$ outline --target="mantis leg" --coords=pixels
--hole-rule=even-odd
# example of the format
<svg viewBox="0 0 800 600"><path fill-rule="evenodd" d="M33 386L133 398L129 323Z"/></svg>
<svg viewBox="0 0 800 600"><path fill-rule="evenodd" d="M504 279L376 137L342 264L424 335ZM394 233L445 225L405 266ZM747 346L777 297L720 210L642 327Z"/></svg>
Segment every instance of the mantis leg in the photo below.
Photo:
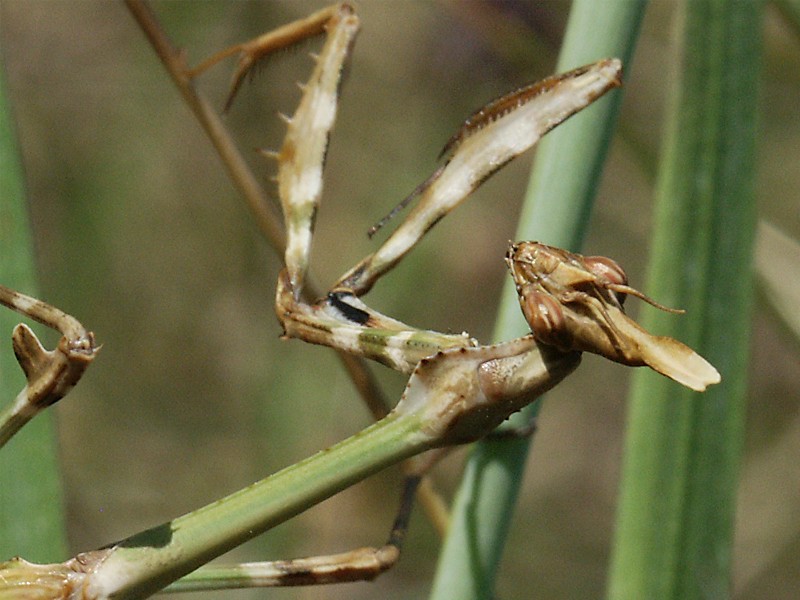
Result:
<svg viewBox="0 0 800 600"><path fill-rule="evenodd" d="M47 352L30 328L23 324L16 325L12 335L12 341L16 357L26 376L27 383L14 402L0 414L0 448L4 445L17 431L42 410L64 397L79 380L99 349L92 333L87 331L75 318L42 301L0 285L0 303L28 317L60 332L62 336L56 348Z"/></svg>

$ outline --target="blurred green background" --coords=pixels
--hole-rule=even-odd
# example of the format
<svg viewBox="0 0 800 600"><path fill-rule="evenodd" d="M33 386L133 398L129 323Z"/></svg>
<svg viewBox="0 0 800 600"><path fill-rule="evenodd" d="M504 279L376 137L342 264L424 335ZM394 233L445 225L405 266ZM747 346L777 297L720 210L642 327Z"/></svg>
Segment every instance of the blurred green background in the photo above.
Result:
<svg viewBox="0 0 800 600"><path fill-rule="evenodd" d="M0 4L0 44L26 172L43 298L80 318L105 346L78 389L56 408L73 552L93 548L198 507L360 430L370 420L330 350L281 340L271 304L279 261L258 232L209 145L122 3L5 1ZM566 2L409 2L359 2L362 23L330 148L312 268L316 280L326 285L375 246L365 231L431 172L440 148L465 117L494 96L551 73L570 5ZM628 370L588 356L576 374L548 396L498 582L498 598L598 598L604 589L621 459ZM790 598L800 584L800 349L761 300L755 315L750 403L737 523L735 598ZM530 165L529 155L494 177L369 294L372 307L423 328L468 332L488 340L505 271L502 256L513 232ZM634 286L642 282L648 247L653 179L661 141L661 114L671 75L673 2L650 3L634 64L628 66L620 129L609 157L586 251L614 257L626 267ZM800 40L771 6L766 20L758 192L761 215L800 240L800 118ZM393 518L400 477L390 469L233 552L226 560L285 558L383 543ZM164 2L153 5L174 42L186 49L190 63L321 7L313 2ZM318 40L271 59L254 82L243 89L226 121L267 188L275 167L250 150L279 147L284 129L275 112L292 113L300 97L294 82L307 79ZM418 598L427 593L438 549L437 537L418 510L401 564L373 584L231 593L235 598ZM227 63L202 76L198 85L218 107L223 104L231 71ZM434 473L445 493L455 486L464 452L458 451ZM377 366L388 395L399 398L404 378Z"/></svg>

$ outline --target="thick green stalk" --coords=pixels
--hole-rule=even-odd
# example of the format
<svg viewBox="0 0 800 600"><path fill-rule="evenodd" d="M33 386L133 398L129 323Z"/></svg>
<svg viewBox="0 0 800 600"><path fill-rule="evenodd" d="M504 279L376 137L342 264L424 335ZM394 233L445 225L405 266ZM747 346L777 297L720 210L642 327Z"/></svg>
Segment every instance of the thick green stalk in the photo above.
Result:
<svg viewBox="0 0 800 600"><path fill-rule="evenodd" d="M445 447L482 437L537 395L551 388L573 371L580 361L580 353L566 353L537 345L528 338L493 347L451 348L419 362L399 403L387 417L340 443L259 482L193 512L105 548L81 554L61 564L38 565L19 558L0 563L0 598L21 599L61 597L70 590L81 589L86 598L141 598L155 592L212 559L391 464L432 448Z"/></svg>
<svg viewBox="0 0 800 600"><path fill-rule="evenodd" d="M476 444L471 454L452 509L451 524L440 558L431 598L437 600L448 598L471 599L492 597L495 578L530 445L528 439L485 440ZM549 134L540 144L516 239L537 240L578 251L584 237L599 176L610 140L621 95L617 92L608 95ZM558 72L606 57L621 57L625 65L630 62L646 2L622 0L600 2L577 0L573 5L558 65ZM504 290L494 336L496 340L513 338L529 330L520 312L514 288L509 279ZM530 406L514 417L515 425L525 424L538 413L538 403Z"/></svg>
<svg viewBox="0 0 800 600"><path fill-rule="evenodd" d="M253 485L195 511L121 542L106 556L99 556L100 565L92 575L91 591L101 597L128 598L145 597L241 543L294 516L313 505L375 472L421 451L431 442L430 436L419 433L424 422L418 414L400 415L394 413L370 427L328 449L291 466Z"/></svg>
<svg viewBox="0 0 800 600"><path fill-rule="evenodd" d="M48 411L27 426L0 452L0 557L23 553L36 560L45 561L62 559L66 550L62 496L57 462L52 414ZM31 294L36 290L35 264L22 173L9 106L5 93L5 81L0 71L0 283ZM11 351L10 337L12 329L20 320L18 314L3 307L0 311L0 402L4 406L13 401L25 384L25 378Z"/></svg>
<svg viewBox="0 0 800 600"><path fill-rule="evenodd" d="M642 317L646 328L684 340L708 358L720 371L723 382L700 397L658 377L640 371L634 378L619 512L608 596L615 599L636 598L662 599L723 598L729 596L732 540L737 478L743 435L752 289L751 259L755 222L754 189L754 150L762 4L754 1L710 0L703 2L685 1L680 11L682 51L676 64L676 81L669 114L665 151L659 175L656 223L648 293L668 304L687 308L687 315L679 320L650 310Z"/></svg>

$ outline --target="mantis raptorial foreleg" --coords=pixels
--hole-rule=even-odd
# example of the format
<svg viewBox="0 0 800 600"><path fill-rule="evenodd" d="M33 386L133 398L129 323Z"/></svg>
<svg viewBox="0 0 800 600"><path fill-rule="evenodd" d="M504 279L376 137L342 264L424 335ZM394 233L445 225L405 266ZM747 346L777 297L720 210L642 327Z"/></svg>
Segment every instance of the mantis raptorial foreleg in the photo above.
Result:
<svg viewBox="0 0 800 600"><path fill-rule="evenodd" d="M296 337L375 360L402 372L414 374L401 406L415 403L430 394L436 395L438 383L444 372L464 369L469 381L469 372L479 373L481 363L499 365L474 381L477 390L484 382L491 382L493 398L518 398L537 388L542 389L561 379L551 372L530 368L531 373L545 373L543 380L523 385L521 391L512 390L510 371L527 369L509 365L506 353L523 354L539 350L531 340L519 345L478 348L477 342L466 334L447 334L416 329L373 310L359 299L381 275L398 262L437 220L443 217L502 165L534 144L543 134L619 82L619 61L607 61L517 90L477 112L447 144L448 160L419 189L420 203L378 253L389 258L372 262L379 267L360 271L361 282L350 281L346 275L321 301L311 305L301 300L316 213L321 198L323 160L335 114L340 72L359 24L349 7L341 6L315 13L312 17L281 28L280 35L272 33L222 53L203 63L196 72L235 52L242 52L232 88L234 94L247 69L260 57L276 49L277 39L292 43L299 40L304 29L310 36L325 30L327 37L296 113L284 118L289 128L281 151L267 155L278 160L278 186L287 232L286 269L279 277L276 295L276 312L287 337ZM465 354L436 354L449 348L464 348ZM449 440L467 440L468 434L454 434ZM424 358L431 366L419 371L415 370ZM510 144L503 131L513 132Z"/></svg>
<svg viewBox="0 0 800 600"><path fill-rule="evenodd" d="M0 586L26 592L30 583L57 590L79 590L85 598L140 597L159 589L233 547L387 465L415 456L408 468L400 512L387 545L323 557L245 565L225 571L226 584L206 583L221 576L217 569L206 569L186 581L186 589L324 583L372 578L396 563L420 476L446 448L485 436L508 417L560 382L578 366L584 350L630 365L647 365L698 391L720 380L717 371L697 354L673 339L649 335L623 313L624 295L645 296L628 286L623 270L611 259L582 256L528 241L511 246L507 257L532 334L493 345L482 345L466 334L447 334L414 328L371 309L360 299L438 222L502 166L535 144L548 131L620 83L621 65L617 59L603 60L519 89L492 102L473 114L445 146L446 159L399 207L418 197L418 203L379 249L345 273L325 296L311 303L303 297L316 213L322 196L322 175L328 139L336 114L340 76L360 24L351 7L342 3L215 55L195 69L184 69L175 78L187 81L228 55L241 54L227 108L252 66L267 53L311 35L327 36L295 115L285 118L289 129L280 152L267 153L278 161L278 187L287 235L285 266L278 279L275 310L286 338L294 337L380 362L410 376L401 400L390 414L367 430L223 499L127 539L56 565L33 566L19 559L0 564ZM93 337L73 319L40 302L3 288L4 303L63 331L59 349L48 354L26 328L15 335L15 346L28 379L27 404L51 404L75 383L96 352Z"/></svg>
<svg viewBox="0 0 800 600"><path fill-rule="evenodd" d="M417 329L375 311L359 299L387 272L441 219L502 166L535 144L545 133L620 83L621 64L614 59L600 61L519 89L492 102L471 116L445 146L446 160L398 206L402 207L418 196L417 205L378 250L344 274L326 296L311 305L301 299L316 215L322 194L322 172L329 133L335 117L340 73L359 26L350 8L342 5L319 13L231 51L222 52L204 65L238 50L242 53L232 88L235 93L247 69L266 52L273 50L277 39L298 41L301 29L313 35L324 29L328 36L296 113L285 119L289 128L281 151L268 154L278 160L278 186L287 232L286 269L279 275L276 296L276 313L287 338L294 337L372 359L412 376L396 412L427 410L425 406L448 407L429 420L443 425L435 434L443 446L469 441L499 423L497 412L483 410L484 403L506 403L508 415L559 381L578 364L580 351L590 350L613 358L597 331L614 331L616 347L624 348L634 341L629 328L621 332L616 322L627 324L608 297L574 289L553 299L567 308L579 296L587 307L586 322L598 324L593 328L574 318L566 328L586 342L552 349L540 343L554 343L528 315L535 336L484 348L466 334L455 335ZM291 562L311 580L311 571L319 566L321 579L326 568L313 561ZM459 419L448 418L451 410L459 411ZM594 332L581 338L580 331ZM519 286L521 275L514 273Z"/></svg>
<svg viewBox="0 0 800 600"><path fill-rule="evenodd" d="M282 204L287 235L285 257L286 271L281 275L276 305L279 313L283 304L294 310L296 327L307 340L317 336L322 340L330 333L320 312L303 319L298 309L307 306L297 301L303 292L315 216L322 191L322 169L329 133L335 116L340 74L358 29L358 19L349 6L344 4L329 7L250 41L233 47L216 54L196 68L187 70L186 75L193 78L225 57L238 53L239 59L225 110L229 109L242 81L259 60L274 51L312 36L326 34L326 39L320 54L315 57L315 68L307 84L300 87L305 91L300 106L292 117L281 116L289 127L281 152L262 152L267 156L279 161L278 189ZM390 366L410 372L418 360L439 348L442 339L450 339L459 344L476 344L465 335L451 336L430 332L428 336L420 332L414 341L418 350L416 358L403 347L394 353L396 362ZM363 314L357 298L344 292L327 295L332 312L344 311L350 314ZM408 329L403 324L363 307L369 313L373 324L380 320L380 328L390 332ZM385 559L390 556L399 556L399 545L389 541L395 551L363 549L357 553L359 557L382 556L382 570L389 566ZM388 356L385 335L361 332L361 343L376 346L384 357ZM310 564L322 574L330 560L317 561L291 562L293 571L297 574ZM406 493L397 524L404 526L413 496L413 491ZM428 485L421 485L428 506L440 503L434 490ZM348 335L340 320L334 323L339 339L344 340ZM407 482L417 481L420 475L413 473L408 476ZM360 332L350 331L355 338ZM348 350L343 343L339 350ZM352 564L347 572L354 573Z"/></svg>
<svg viewBox="0 0 800 600"><path fill-rule="evenodd" d="M410 214L375 253L367 257L341 277L338 285L352 290L359 295L367 292L378 278L393 267L437 222L457 206L481 184L510 161L536 144L543 135L621 83L622 66L618 59L599 61L518 89L490 103L473 114L446 144L442 154L450 158L411 194L418 195L419 201Z"/></svg>

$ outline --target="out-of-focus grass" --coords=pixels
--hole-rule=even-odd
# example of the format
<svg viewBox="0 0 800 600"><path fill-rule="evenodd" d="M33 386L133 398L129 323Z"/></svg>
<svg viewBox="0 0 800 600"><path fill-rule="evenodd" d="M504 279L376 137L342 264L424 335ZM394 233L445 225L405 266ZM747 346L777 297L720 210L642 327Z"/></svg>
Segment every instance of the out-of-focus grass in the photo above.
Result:
<svg viewBox="0 0 800 600"><path fill-rule="evenodd" d="M105 347L77 389L57 408L72 550L98 546L205 503L361 428L369 419L329 351L295 342L280 343L271 305L278 262L257 233L194 122L122 5L97 2L72 4L0 3L0 38L19 129L45 298L80 316ZM363 2L358 7L363 20L328 157L326 188L313 260L315 275L324 285L374 247L363 232L430 172L443 142L471 111L504 91L552 72L567 4L535 3L536 12L484 13L481 4L444 4ZM526 598L533 587L544 597L588 597L604 586L616 499L628 370L587 356L578 373L552 393L543 412L498 582L500 598ZM747 442L738 516L735 577L741 598L781 598L796 587L797 490L798 436L798 359L769 316L756 316ZM421 327L470 332L487 341L505 271L501 255L513 233L530 163L522 159L494 177L474 199L443 221L398 270L378 285L368 300L378 308ZM612 148L585 250L616 257L640 284L649 231L653 177L669 53L672 3L654 2L645 18L638 56L628 73L620 123L624 134ZM800 76L798 44L774 12L768 14L765 32L764 104L758 194L762 213L800 238L796 198L799 125L795 119ZM399 484L393 471L361 485L235 553L241 559L293 556L381 542L389 529ZM166 3L155 4L175 42L185 46L191 61L320 6L316 3ZM275 111L292 112L300 96L293 83L308 76L307 48L274 58L238 99L228 119L244 149L278 146L284 131ZM400 598L425 596L439 544L423 518L416 518L400 566L373 584L274 592L276 598ZM200 85L221 106L230 74L224 67L205 76ZM435 472L441 486L450 491L461 464L459 453ZM504 50L536 34L543 52L529 58ZM403 378L379 369L390 394L399 397ZM273 170L252 153L253 163L266 180Z"/></svg>
<svg viewBox="0 0 800 600"><path fill-rule="evenodd" d="M751 267L756 224L754 184L756 112L759 85L763 4L720 1L680 5L679 51L657 191L657 208L647 293L688 310L681 320L648 308L641 321L650 330L682 339L710 360L720 372L723 380L701 396L642 370L634 377L617 527L609 588L609 598L687 599L728 596L732 566L733 523L744 426L753 286Z"/></svg>
<svg viewBox="0 0 800 600"><path fill-rule="evenodd" d="M63 560L66 546L63 496L57 461L57 451L52 414L45 414L31 424L6 446L0 458L0 556L24 555L31 560L45 562ZM5 75L0 64L0 283L29 294L35 293L36 277L23 177L11 110L6 93ZM25 384L25 378L8 344L0 355L0 405L4 408L10 404ZM21 320L19 315L3 307L0 311L0 335L9 340L13 327Z"/></svg>

